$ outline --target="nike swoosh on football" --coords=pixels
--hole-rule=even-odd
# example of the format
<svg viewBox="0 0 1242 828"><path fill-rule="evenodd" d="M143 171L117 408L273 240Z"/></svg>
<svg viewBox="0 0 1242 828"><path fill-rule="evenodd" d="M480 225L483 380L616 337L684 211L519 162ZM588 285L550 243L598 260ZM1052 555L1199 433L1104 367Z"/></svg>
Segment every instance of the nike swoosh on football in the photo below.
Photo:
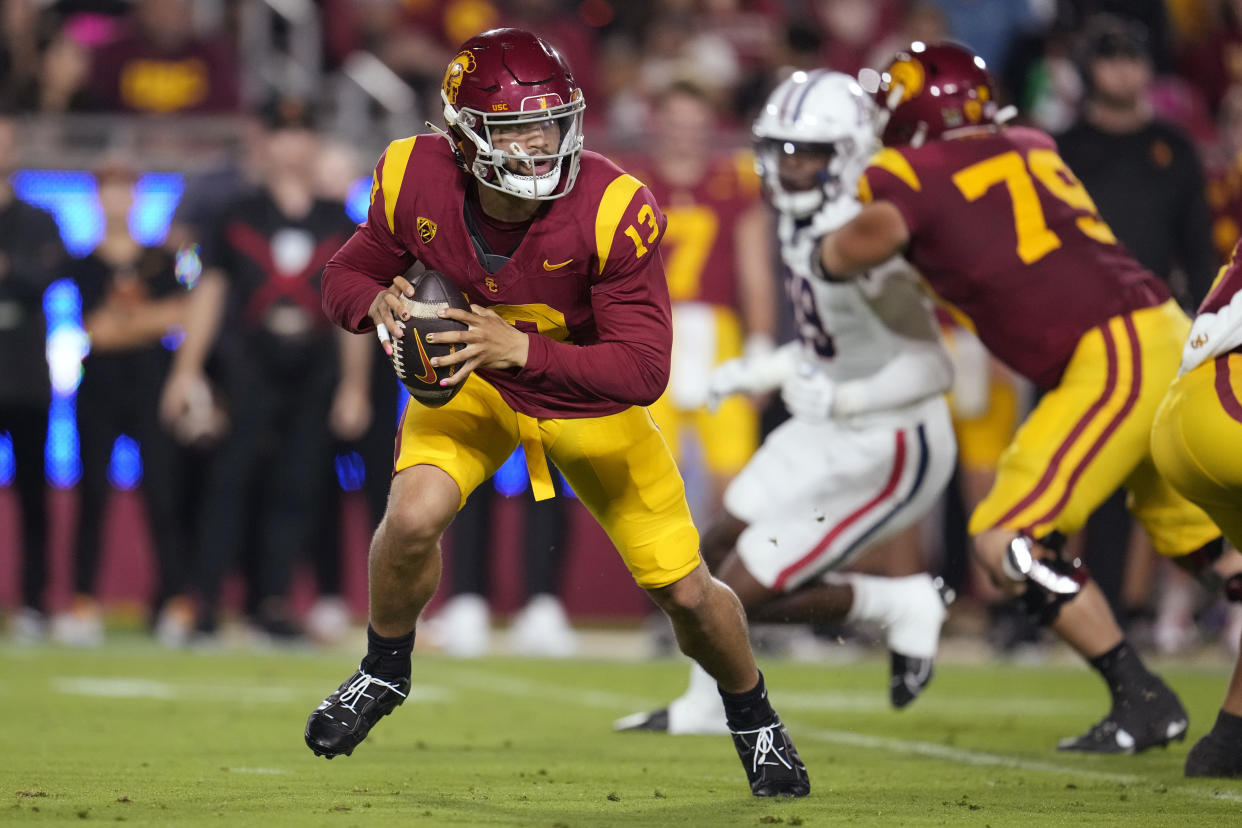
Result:
<svg viewBox="0 0 1242 828"><path fill-rule="evenodd" d="M418 353L424 370L422 374L414 378L426 384L435 384L436 380L436 374L423 345L422 339L417 328L412 328L412 335L417 347Z"/></svg>
<svg viewBox="0 0 1242 828"><path fill-rule="evenodd" d="M546 258L543 262L543 268L547 271L553 271L564 267L575 260L572 258L560 263L554 264L550 264Z"/></svg>

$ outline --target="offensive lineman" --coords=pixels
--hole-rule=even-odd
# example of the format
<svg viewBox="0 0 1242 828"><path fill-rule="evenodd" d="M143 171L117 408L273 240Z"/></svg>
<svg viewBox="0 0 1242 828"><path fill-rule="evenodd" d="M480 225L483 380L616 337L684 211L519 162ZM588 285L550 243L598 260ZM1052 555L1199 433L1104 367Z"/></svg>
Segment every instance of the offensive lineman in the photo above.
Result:
<svg viewBox="0 0 1242 828"><path fill-rule="evenodd" d="M434 341L465 344L457 352L432 363L461 366L445 384L467 384L441 409L410 403L403 416L388 507L372 542L369 566L370 619L367 654L357 671L310 713L304 739L313 752L330 758L352 752L376 722L403 702L409 690L415 623L440 580L440 537L471 491L494 473L519 444L524 446L535 494L542 499L553 494L547 459L553 461L617 547L635 580L670 617L681 649L717 678L735 743L755 796L807 796L810 787L805 767L771 705L748 642L744 617L733 592L711 577L702 561L681 478L666 444L645 409L667 385L671 334L668 293L658 247L666 222L646 187L601 156L582 150L583 97L559 52L529 31L496 28L467 40L447 68L441 92L448 131L392 142L376 168L368 219L330 262L324 274L324 307L330 318L355 333L383 326L392 337L419 336L397 297L414 292L402 275L416 260L452 279L472 302L472 312L449 309L440 313L468 324L467 331L434 334Z"/></svg>
<svg viewBox="0 0 1242 828"><path fill-rule="evenodd" d="M1238 259L1239 243L1200 307L1184 347L1181 367L1156 416L1152 432L1152 452L1159 471L1177 490L1204 509L1220 527L1235 550L1215 562L1207 581L1224 581L1226 597L1234 601L1242 601L1242 563L1236 551L1242 547L1242 264ZM1238 658L1221 708L1211 729L1189 750L1184 769L1186 777L1242 778L1242 656Z"/></svg>
<svg viewBox="0 0 1242 828"><path fill-rule="evenodd" d="M853 191L868 157L877 149L872 102L852 79L838 72L796 72L771 93L753 128L765 194L780 214L779 237L799 338L781 347L774 357L736 359L717 368L711 379L712 394L763 393L779 387L793 417L775 430L725 492L725 515L705 534L704 553L708 560L723 560L716 574L739 595L751 621L808 623L827 620L874 621L884 626L892 656L891 701L898 708L910 703L929 682L945 609L940 593L927 573L899 579L835 573L868 549L918 521L935 502L952 474L956 449L945 393L952 383L952 367L917 275L899 256L872 269L864 280L835 284L815 278L808 267L816 241L860 210ZM711 678L692 665L690 688L666 708L619 719L615 729L700 733L724 732L725 718Z"/></svg>
<svg viewBox="0 0 1242 828"><path fill-rule="evenodd" d="M996 585L1020 601L1033 620L1051 627L1102 675L1112 696L1111 712L1081 736L1060 741L1060 750L1132 754L1184 737L1189 719L1177 697L1126 642L1103 596L1079 560L1062 557L1060 545L1119 484L1129 488L1131 509L1163 555L1200 557L1220 552L1220 533L1207 516L1161 479L1152 462L1149 436L1155 411L1174 374L1189 322L1163 284L1121 249L1084 188L1057 154L1052 139L1035 129L1001 126L993 81L981 59L959 45L915 43L896 57L878 80L876 97L887 117L881 137L887 148L871 160L859 187L865 205L857 217L824 238L811 263L824 279L840 282L902 251L942 299L957 310L997 358L1047 391L1004 452L994 486L972 514L969 527L976 553Z"/></svg>

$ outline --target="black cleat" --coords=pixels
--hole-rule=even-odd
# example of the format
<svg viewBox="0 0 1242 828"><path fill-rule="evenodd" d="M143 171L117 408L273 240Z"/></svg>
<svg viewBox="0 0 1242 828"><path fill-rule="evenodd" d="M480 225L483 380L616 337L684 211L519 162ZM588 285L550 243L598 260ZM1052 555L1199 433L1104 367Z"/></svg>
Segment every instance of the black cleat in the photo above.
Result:
<svg viewBox="0 0 1242 828"><path fill-rule="evenodd" d="M314 754L331 759L338 755L350 755L378 721L404 702L409 693L410 678L403 677L392 682L375 677L361 668L322 702L308 717L305 732L305 741Z"/></svg>
<svg viewBox="0 0 1242 828"><path fill-rule="evenodd" d="M642 731L669 732L669 713L668 708L661 708L653 711L636 713L628 715L616 720L613 725L614 731Z"/></svg>
<svg viewBox="0 0 1242 828"><path fill-rule="evenodd" d="M1096 753L1135 754L1157 746L1167 746L1169 742L1184 740L1188 725L1188 715L1176 695L1162 681L1150 687L1116 701L1110 713L1081 736L1063 739L1058 744L1058 750Z"/></svg>
<svg viewBox="0 0 1242 828"><path fill-rule="evenodd" d="M903 655L894 650L890 650L890 700L893 707L900 709L914 701L930 683L934 672L933 668L934 658L923 658ZM941 577L931 578L931 585L935 590L944 609L952 605L956 598L956 591L947 585ZM941 611L939 623L943 623L944 613Z"/></svg>
<svg viewBox="0 0 1242 828"><path fill-rule="evenodd" d="M732 731L732 736L736 749L745 769L753 795L761 797L806 797L809 793L810 787L808 774L785 727L776 715L770 724L753 730Z"/></svg>
<svg viewBox="0 0 1242 828"><path fill-rule="evenodd" d="M933 676L933 659L904 656L894 651L890 651L890 700L893 707L900 709L914 701L929 684Z"/></svg>
<svg viewBox="0 0 1242 828"><path fill-rule="evenodd" d="M1214 728L1195 743L1188 753L1185 763L1185 777L1223 778L1234 779L1242 778L1242 747L1224 738Z"/></svg>

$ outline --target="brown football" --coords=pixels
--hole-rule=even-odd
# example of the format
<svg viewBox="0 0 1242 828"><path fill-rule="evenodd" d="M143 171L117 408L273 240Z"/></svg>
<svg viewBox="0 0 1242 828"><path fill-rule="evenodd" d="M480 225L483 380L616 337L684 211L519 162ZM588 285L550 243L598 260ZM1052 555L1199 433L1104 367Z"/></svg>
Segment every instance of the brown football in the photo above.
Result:
<svg viewBox="0 0 1242 828"><path fill-rule="evenodd" d="M463 346L459 344L426 343L426 334L467 329L464 323L439 317L436 313L445 306L470 311L470 305L464 294L443 273L427 269L412 280L414 295L401 297L404 308L409 312L402 338L392 340L393 351L390 358L395 372L411 396L423 405L430 407L441 407L457 394L463 385L441 386L439 381L452 376L460 365L432 367L430 358L446 356Z"/></svg>

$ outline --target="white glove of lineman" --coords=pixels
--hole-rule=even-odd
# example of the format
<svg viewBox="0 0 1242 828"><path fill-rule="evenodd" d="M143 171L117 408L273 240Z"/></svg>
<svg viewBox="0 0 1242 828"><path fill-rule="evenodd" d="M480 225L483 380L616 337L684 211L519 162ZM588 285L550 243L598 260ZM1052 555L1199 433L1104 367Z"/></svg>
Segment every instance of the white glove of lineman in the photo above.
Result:
<svg viewBox="0 0 1242 828"><path fill-rule="evenodd" d="M809 423L823 423L832 418L832 410L836 395L836 383L810 364L804 364L790 374L783 384L781 391L784 403L793 417Z"/></svg>
<svg viewBox="0 0 1242 828"><path fill-rule="evenodd" d="M798 343L794 341L767 353L759 353L726 361L714 368L708 379L707 408L714 412L726 397L739 393L760 394L777 389L791 372L798 353Z"/></svg>

